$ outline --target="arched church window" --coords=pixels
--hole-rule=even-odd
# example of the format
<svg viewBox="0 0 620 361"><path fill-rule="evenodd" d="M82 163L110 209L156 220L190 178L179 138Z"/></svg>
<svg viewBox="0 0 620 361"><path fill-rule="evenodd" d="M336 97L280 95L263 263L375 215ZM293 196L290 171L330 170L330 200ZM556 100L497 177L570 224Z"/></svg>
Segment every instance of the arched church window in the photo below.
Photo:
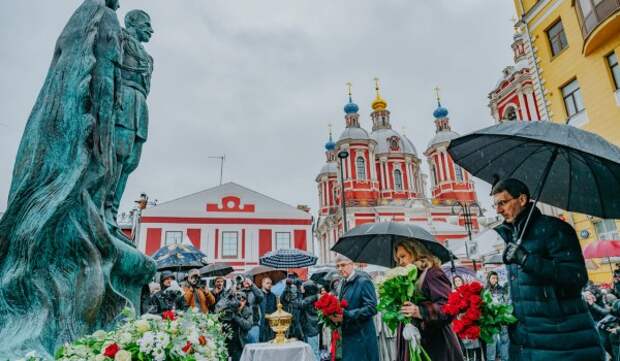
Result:
<svg viewBox="0 0 620 361"><path fill-rule="evenodd" d="M460 183L464 182L463 170L462 169L460 166L455 164L454 166L455 168L455 172L456 180L459 184Z"/></svg>
<svg viewBox="0 0 620 361"><path fill-rule="evenodd" d="M436 168L434 164L431 164L430 167L431 172L430 170L431 178L431 182L433 186L437 185L437 181L438 177L437 178Z"/></svg>
<svg viewBox="0 0 620 361"><path fill-rule="evenodd" d="M402 191L403 189L402 174L400 170L398 169L397 168L394 172L394 186L396 191Z"/></svg>
<svg viewBox="0 0 620 361"><path fill-rule="evenodd" d="M516 108L514 107L508 107L504 114L504 120L507 120L512 121L517 120L517 115Z"/></svg>
<svg viewBox="0 0 620 361"><path fill-rule="evenodd" d="M356 161L357 177L358 180L365 180L366 178L366 169L365 162L364 158L360 156L361 157L357 157Z"/></svg>

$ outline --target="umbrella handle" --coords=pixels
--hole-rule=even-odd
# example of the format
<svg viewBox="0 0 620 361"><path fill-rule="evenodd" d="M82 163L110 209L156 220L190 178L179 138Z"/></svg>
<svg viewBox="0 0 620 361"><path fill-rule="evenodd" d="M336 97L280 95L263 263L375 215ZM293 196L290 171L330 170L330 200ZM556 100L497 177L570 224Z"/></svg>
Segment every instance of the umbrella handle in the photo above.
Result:
<svg viewBox="0 0 620 361"><path fill-rule="evenodd" d="M525 233L529 224L531 217L539 199L542 193L544 186L549 175L551 169L557 157L559 150L557 146L553 151L552 155L547 164L543 172L543 175L537 186L536 192L537 194L533 204L528 214L525 224L517 241L517 245L521 245Z"/></svg>

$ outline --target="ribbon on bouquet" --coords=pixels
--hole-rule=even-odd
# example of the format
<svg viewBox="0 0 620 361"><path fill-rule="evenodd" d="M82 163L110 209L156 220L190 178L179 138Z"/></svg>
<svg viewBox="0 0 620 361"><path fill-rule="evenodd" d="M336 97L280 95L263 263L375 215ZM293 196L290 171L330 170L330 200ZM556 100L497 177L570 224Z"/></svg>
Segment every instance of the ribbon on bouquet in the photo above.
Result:
<svg viewBox="0 0 620 361"><path fill-rule="evenodd" d="M334 361L336 360L337 350L337 344L340 339L340 334L337 329L333 329L331 335L331 344L330 346L331 360Z"/></svg>
<svg viewBox="0 0 620 361"><path fill-rule="evenodd" d="M431 361L430 357L422 347L421 342L421 334L419 330L414 324L408 324L404 326L402 333L404 339L408 342L409 350L409 361Z"/></svg>

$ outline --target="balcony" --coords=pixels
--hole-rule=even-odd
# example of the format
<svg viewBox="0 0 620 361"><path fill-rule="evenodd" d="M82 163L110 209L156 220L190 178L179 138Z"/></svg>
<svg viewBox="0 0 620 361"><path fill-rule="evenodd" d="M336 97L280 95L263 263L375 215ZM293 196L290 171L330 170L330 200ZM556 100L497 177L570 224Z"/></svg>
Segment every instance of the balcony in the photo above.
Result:
<svg viewBox="0 0 620 361"><path fill-rule="evenodd" d="M587 56L602 45L611 38L620 32L620 0L575 0L577 7L581 29L584 39L583 54Z"/></svg>

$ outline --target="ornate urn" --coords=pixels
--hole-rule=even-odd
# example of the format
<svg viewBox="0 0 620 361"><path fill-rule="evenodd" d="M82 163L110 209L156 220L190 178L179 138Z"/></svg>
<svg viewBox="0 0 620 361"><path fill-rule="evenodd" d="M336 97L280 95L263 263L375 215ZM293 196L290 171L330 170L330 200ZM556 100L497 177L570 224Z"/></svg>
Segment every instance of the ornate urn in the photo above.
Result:
<svg viewBox="0 0 620 361"><path fill-rule="evenodd" d="M283 344L288 342L285 335L286 332L289 328L292 322L292 314L285 312L282 308L282 304L278 301L277 311L273 313L266 316L265 317L268 321L271 328L276 334L275 338L272 342L276 344Z"/></svg>

